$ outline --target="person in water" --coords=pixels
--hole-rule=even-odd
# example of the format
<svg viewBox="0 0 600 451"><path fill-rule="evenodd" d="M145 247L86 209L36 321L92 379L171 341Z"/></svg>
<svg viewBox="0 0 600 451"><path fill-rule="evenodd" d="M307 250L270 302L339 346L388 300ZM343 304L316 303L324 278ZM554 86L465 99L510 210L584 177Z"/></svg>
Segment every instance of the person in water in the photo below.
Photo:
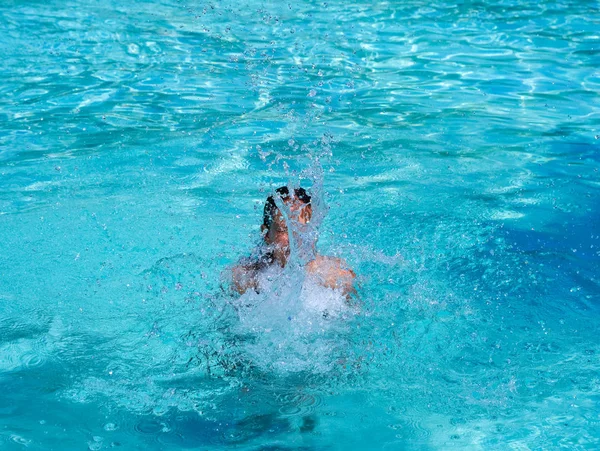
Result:
<svg viewBox="0 0 600 451"><path fill-rule="evenodd" d="M290 238L288 224L294 230L301 229L311 222L312 214L311 196L302 188L295 188L291 194L287 186L282 186L275 191L275 196L268 196L264 208L261 230L264 243L258 256L251 259L244 259L232 269L232 285L235 291L242 294L251 289L260 293L260 273L274 266L284 268L290 261ZM316 243L309 244L311 257L304 265L305 272L323 286L332 289L339 290L346 296L353 292L353 286L355 274L347 265L343 259L317 254L314 248ZM277 205L278 201L287 211L287 221ZM297 244L302 245L300 236L296 236Z"/></svg>

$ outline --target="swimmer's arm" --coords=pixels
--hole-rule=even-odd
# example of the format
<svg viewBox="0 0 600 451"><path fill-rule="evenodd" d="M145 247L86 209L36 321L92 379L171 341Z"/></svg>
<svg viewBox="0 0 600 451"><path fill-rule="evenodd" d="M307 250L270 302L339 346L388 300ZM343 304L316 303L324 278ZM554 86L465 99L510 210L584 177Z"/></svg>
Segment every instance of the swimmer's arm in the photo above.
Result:
<svg viewBox="0 0 600 451"><path fill-rule="evenodd" d="M308 269L312 272L317 272L322 285L328 288L341 290L342 294L347 297L356 292L354 285L356 274L348 266L344 259L327 257L321 268L319 268L314 264Z"/></svg>
<svg viewBox="0 0 600 451"><path fill-rule="evenodd" d="M231 271L232 279L232 287L236 292L240 294L244 294L248 289L252 289L256 290L258 286L256 275L256 271L248 265L238 265L233 267Z"/></svg>
<svg viewBox="0 0 600 451"><path fill-rule="evenodd" d="M356 274L350 269L341 267L335 270L334 281L334 288L341 289L344 296L348 297L356 292L354 285Z"/></svg>

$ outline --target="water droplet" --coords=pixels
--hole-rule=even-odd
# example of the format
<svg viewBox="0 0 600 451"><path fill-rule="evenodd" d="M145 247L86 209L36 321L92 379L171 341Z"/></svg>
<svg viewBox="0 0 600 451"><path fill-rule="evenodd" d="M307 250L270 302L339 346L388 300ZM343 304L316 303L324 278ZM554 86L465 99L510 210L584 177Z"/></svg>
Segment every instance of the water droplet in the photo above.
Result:
<svg viewBox="0 0 600 451"><path fill-rule="evenodd" d="M308 97L312 97L316 96L317 92L316 90L312 89L311 89L308 95Z"/></svg>
<svg viewBox="0 0 600 451"><path fill-rule="evenodd" d="M135 55L139 54L139 46L133 43L132 43L128 45L128 52Z"/></svg>
<svg viewBox="0 0 600 451"><path fill-rule="evenodd" d="M88 449L92 451L94 451L102 449L102 444L103 438L98 436L93 436L92 441L88 441Z"/></svg>
<svg viewBox="0 0 600 451"><path fill-rule="evenodd" d="M10 436L10 440L13 442L26 447L31 443L31 440L24 438L15 434L14 434Z"/></svg>

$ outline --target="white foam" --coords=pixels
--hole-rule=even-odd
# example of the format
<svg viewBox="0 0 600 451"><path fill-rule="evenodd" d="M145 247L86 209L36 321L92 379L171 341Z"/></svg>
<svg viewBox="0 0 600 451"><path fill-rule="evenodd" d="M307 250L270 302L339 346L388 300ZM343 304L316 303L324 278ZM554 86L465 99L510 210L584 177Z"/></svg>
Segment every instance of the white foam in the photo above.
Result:
<svg viewBox="0 0 600 451"><path fill-rule="evenodd" d="M305 274L303 268L270 268L259 275L260 293L250 291L241 296L238 301L239 326L237 332L245 336L253 336L244 345L244 351L253 363L264 370L285 373L305 371L318 372L328 372L335 363L337 350L343 341L341 334L344 329L344 318L353 313L341 291L323 287L313 278Z"/></svg>

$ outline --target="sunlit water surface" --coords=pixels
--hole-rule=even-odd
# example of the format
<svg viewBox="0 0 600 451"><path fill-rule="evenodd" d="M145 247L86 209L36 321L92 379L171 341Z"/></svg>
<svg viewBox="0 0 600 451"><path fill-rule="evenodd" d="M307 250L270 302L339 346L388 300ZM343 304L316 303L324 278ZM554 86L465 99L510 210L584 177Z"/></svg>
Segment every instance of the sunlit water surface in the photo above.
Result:
<svg viewBox="0 0 600 451"><path fill-rule="evenodd" d="M320 2L34 1L4 0L0 8L0 448L5 449L267 449L597 449L600 445L600 156L600 9L597 1L486 1ZM303 275L292 267L276 278L281 290L236 300L225 293L226 269L258 243L262 204L273 188L289 182L312 186L325 214L319 242L320 252L344 257L358 275L358 294L349 305L313 286L296 296Z"/></svg>

